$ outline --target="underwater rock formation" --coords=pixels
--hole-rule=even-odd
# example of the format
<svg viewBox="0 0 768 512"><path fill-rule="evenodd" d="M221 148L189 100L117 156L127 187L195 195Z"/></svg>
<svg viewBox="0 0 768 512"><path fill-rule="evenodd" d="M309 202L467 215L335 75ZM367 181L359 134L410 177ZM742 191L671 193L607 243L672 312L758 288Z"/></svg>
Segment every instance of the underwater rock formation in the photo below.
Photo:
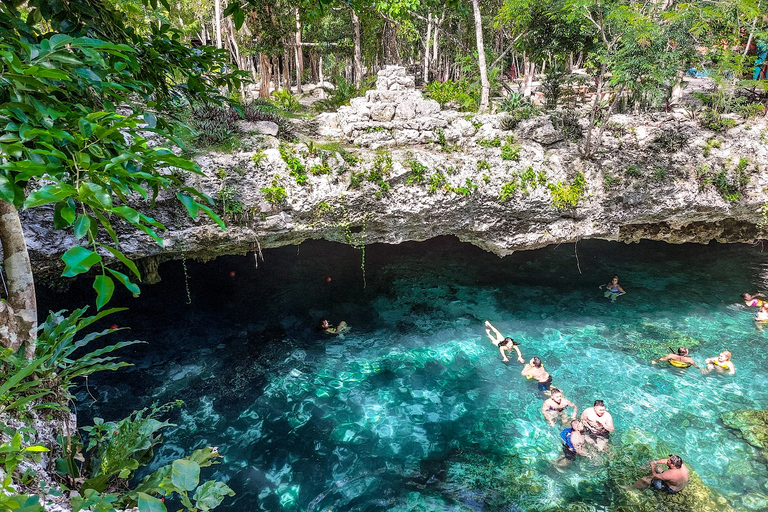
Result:
<svg viewBox="0 0 768 512"><path fill-rule="evenodd" d="M768 460L768 410L743 410L727 412L723 413L721 417L726 426L739 432L746 442L755 447L761 450L762 455Z"/></svg>

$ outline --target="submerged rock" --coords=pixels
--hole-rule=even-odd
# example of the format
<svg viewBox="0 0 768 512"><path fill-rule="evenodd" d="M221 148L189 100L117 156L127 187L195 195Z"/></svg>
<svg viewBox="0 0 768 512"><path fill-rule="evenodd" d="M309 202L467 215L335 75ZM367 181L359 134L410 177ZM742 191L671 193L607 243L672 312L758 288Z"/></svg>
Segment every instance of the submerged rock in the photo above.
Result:
<svg viewBox="0 0 768 512"><path fill-rule="evenodd" d="M761 450L763 456L768 460L768 410L763 409L761 410L744 410L727 412L723 413L721 417L726 427L739 431L744 440L751 445Z"/></svg>

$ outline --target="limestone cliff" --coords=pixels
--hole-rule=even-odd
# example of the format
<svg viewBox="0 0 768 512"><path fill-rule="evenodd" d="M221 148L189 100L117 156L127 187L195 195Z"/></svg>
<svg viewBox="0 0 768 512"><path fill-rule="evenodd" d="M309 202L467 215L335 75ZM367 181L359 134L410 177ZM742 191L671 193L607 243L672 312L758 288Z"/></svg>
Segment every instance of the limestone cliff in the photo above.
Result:
<svg viewBox="0 0 768 512"><path fill-rule="evenodd" d="M187 175L186 181L219 200L219 210L230 225L225 232L206 219L191 220L168 192L148 212L169 228L162 248L143 235L125 230L119 233L123 250L130 258L208 258L297 243L310 238L323 238L353 245L418 241L450 234L501 256L516 251L590 238L630 242L645 239L673 242L751 242L761 237L767 193L768 131L765 118L747 120L734 117L729 128L717 132L703 126L693 110L643 115L616 114L609 118L599 151L590 159L581 159L577 139L585 130L587 113L550 112L514 124L506 114L475 115L440 109L436 102L424 99L399 67L380 71L377 88L336 113L317 116L318 132L326 138L281 145L277 138L256 131L244 135L239 149L231 153L210 153L196 157L205 175ZM39 272L58 266L58 256L75 241L53 230L49 212L31 211L24 214L27 240Z"/></svg>

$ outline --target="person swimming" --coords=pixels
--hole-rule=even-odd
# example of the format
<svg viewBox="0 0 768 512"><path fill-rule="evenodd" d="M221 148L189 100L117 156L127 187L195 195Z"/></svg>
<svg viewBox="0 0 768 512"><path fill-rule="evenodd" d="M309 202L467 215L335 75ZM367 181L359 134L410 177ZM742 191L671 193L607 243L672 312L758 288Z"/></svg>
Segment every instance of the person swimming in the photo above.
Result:
<svg viewBox="0 0 768 512"><path fill-rule="evenodd" d="M504 337L487 319L484 323L486 329L486 333L494 345L498 346L503 362L508 362L507 352L511 352L513 349L517 354L517 359L519 363L524 363L519 347L519 343L510 337Z"/></svg>
<svg viewBox="0 0 768 512"><path fill-rule="evenodd" d="M687 368L693 366L699 368L691 357L689 357L689 350L685 347L679 347L676 354L671 352L665 356L660 358L657 360L651 360L652 364L655 364L666 361L671 365L678 368Z"/></svg>
<svg viewBox="0 0 768 512"><path fill-rule="evenodd" d="M563 396L562 391L556 387L551 387L551 396L543 403L541 411L544 417L550 426L554 426L557 418L560 418L563 425L567 424L569 417L565 410L569 407L573 409L570 418L572 420L576 418L578 407Z"/></svg>
<svg viewBox="0 0 768 512"><path fill-rule="evenodd" d="M757 293L753 295L746 293L742 293L741 296L744 300L746 306L753 307L762 307L768 303L765 299L765 295L761 293Z"/></svg>
<svg viewBox="0 0 768 512"><path fill-rule="evenodd" d="M618 296L626 294L625 290L618 284L618 276L614 275L611 279L608 284L600 286L600 289L606 289L604 297L608 298L612 301L615 301Z"/></svg>
<svg viewBox="0 0 768 512"><path fill-rule="evenodd" d="M520 374L529 379L536 379L540 391L549 392L552 381L551 375L545 370L539 357L533 357L530 361L524 368Z"/></svg>
<svg viewBox="0 0 768 512"><path fill-rule="evenodd" d="M725 350L720 353L717 358L707 358L706 360L707 368L701 372L704 373L708 373L709 371L716 370L721 373L727 371L729 375L735 375L735 367L731 360L732 355L730 351Z"/></svg>
<svg viewBox="0 0 768 512"><path fill-rule="evenodd" d="M349 327L345 321L341 321L336 328L332 327L327 319L323 319L319 322L318 329L327 334L341 334L349 329Z"/></svg>
<svg viewBox="0 0 768 512"><path fill-rule="evenodd" d="M758 312L754 314L755 321L758 322L768 322L768 303L766 303L761 306Z"/></svg>

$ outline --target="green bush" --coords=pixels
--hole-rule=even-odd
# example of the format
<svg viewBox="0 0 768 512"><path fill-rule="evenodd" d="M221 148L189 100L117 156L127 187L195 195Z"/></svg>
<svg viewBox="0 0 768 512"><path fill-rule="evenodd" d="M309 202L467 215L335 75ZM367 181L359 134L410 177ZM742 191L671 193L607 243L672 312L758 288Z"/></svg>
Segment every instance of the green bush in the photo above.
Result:
<svg viewBox="0 0 768 512"><path fill-rule="evenodd" d="M521 146L516 144L512 144L512 143L508 141L501 148L501 159L515 161L519 160L520 156Z"/></svg>
<svg viewBox="0 0 768 512"><path fill-rule="evenodd" d="M408 165L411 170L408 175L405 183L409 185L414 184L418 184L426 180L426 174L428 171L428 167L422 164L416 160L414 158L408 162Z"/></svg>
<svg viewBox="0 0 768 512"><path fill-rule="evenodd" d="M554 127L562 132L569 141L576 142L580 141L583 135L577 112L573 109L568 109L551 115L550 118Z"/></svg>
<svg viewBox="0 0 768 512"><path fill-rule="evenodd" d="M282 88L272 92L271 96L274 98L273 102L282 110L286 112L291 113L301 110L301 106L297 99L287 90Z"/></svg>
<svg viewBox="0 0 768 512"><path fill-rule="evenodd" d="M582 172L577 172L573 184L569 185L559 182L556 184L549 184L549 189L552 195L552 204L558 209L563 209L569 207L575 207L583 196L586 188L586 182L585 177Z"/></svg>
<svg viewBox="0 0 768 512"><path fill-rule="evenodd" d="M713 110L706 110L700 117L701 126L716 132L720 132L725 131L735 126L735 121L732 119L723 117L723 116Z"/></svg>
<svg viewBox="0 0 768 512"><path fill-rule="evenodd" d="M689 138L688 134L681 130L672 128L664 128L656 134L650 143L650 145L654 150L666 152L677 152L684 148L688 145Z"/></svg>
<svg viewBox="0 0 768 512"><path fill-rule="evenodd" d="M354 83L347 81L341 74L335 74L331 80L335 85L334 90L326 91L329 95L328 98L315 102L313 106L314 109L321 112L327 112L336 111L341 107L349 104L350 100L355 97L361 96L374 85L375 77L372 77L363 83L361 88L355 88Z"/></svg>
<svg viewBox="0 0 768 512"><path fill-rule="evenodd" d="M428 191L431 194L433 194L439 190L445 188L447 180L444 174L440 172L437 172L430 177L430 181Z"/></svg>
<svg viewBox="0 0 768 512"><path fill-rule="evenodd" d="M456 81L450 80L443 82L435 81L426 85L427 95L439 103L442 108L451 103L455 103L460 111L477 111L478 105L478 98L475 98L470 92L471 88L469 82L465 79Z"/></svg>
<svg viewBox="0 0 768 512"><path fill-rule="evenodd" d="M301 161L293 152L291 148L283 144L279 146L280 156L287 165L290 175L295 178L297 184L302 185L306 184L308 181L308 177L306 173L305 167Z"/></svg>
<svg viewBox="0 0 768 512"><path fill-rule="evenodd" d="M261 188L260 190L264 195L266 200L274 206L277 206L285 201L287 197L287 194L284 187L281 184L280 176L276 175L273 179L270 187Z"/></svg>
<svg viewBox="0 0 768 512"><path fill-rule="evenodd" d="M644 175L643 174L641 167L638 165L631 165L626 169L625 174L628 176L632 178L640 178Z"/></svg>

